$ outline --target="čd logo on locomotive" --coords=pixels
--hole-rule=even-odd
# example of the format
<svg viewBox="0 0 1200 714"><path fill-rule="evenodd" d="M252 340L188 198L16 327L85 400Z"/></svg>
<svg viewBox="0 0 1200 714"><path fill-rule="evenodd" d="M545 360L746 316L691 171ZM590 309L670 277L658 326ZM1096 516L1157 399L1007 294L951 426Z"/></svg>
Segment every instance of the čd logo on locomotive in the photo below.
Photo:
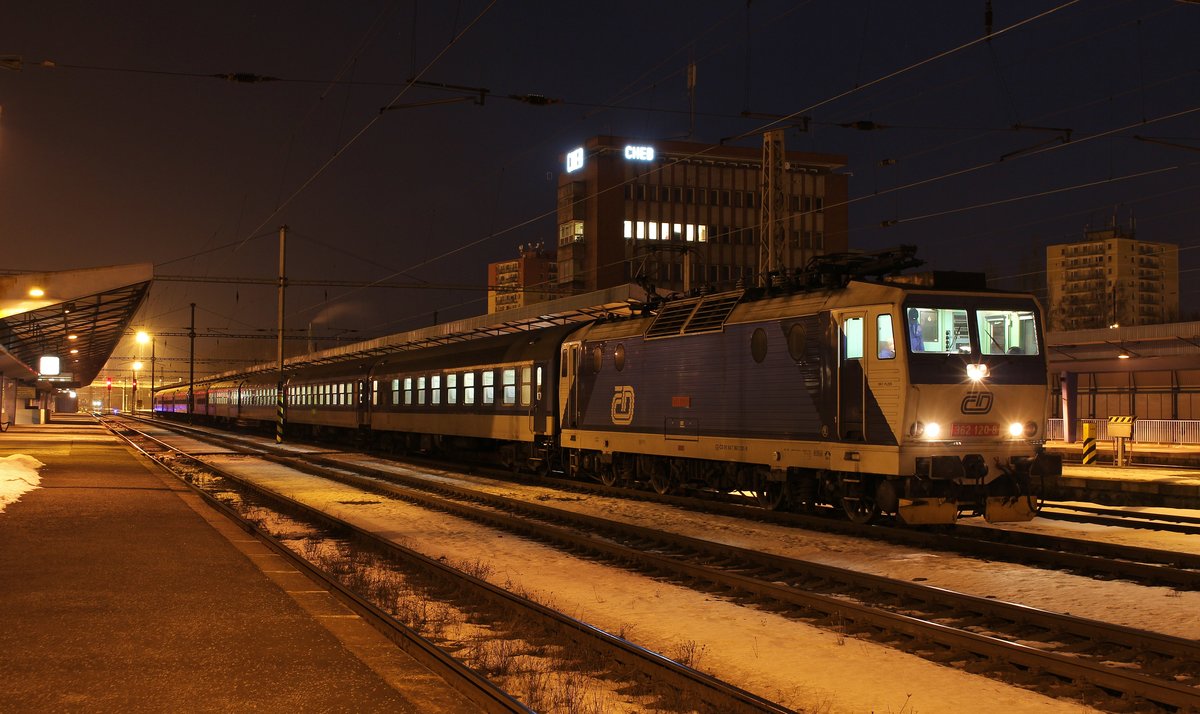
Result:
<svg viewBox="0 0 1200 714"><path fill-rule="evenodd" d="M990 392L976 392L967 395L962 401L961 406L961 412L964 414L987 414L991 410L993 403L993 394Z"/></svg>
<svg viewBox="0 0 1200 714"><path fill-rule="evenodd" d="M635 393L632 386L615 386L611 406L611 422L616 425L628 425L632 423L635 405Z"/></svg>

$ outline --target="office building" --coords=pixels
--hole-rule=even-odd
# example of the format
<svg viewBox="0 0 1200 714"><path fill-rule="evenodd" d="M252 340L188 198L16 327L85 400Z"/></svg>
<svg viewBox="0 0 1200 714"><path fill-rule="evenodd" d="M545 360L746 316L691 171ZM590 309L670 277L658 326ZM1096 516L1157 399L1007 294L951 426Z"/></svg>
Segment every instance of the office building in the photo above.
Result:
<svg viewBox="0 0 1200 714"><path fill-rule="evenodd" d="M696 288L731 289L740 281L752 286L759 278L764 149L669 141L641 141L599 135L566 153L558 184L557 282L566 292L581 293L644 279L662 294ZM775 222L781 244L782 269L800 269L815 255L847 251L848 176L837 171L845 166L845 156L781 151L782 160L775 164Z"/></svg>
<svg viewBox="0 0 1200 714"><path fill-rule="evenodd" d="M1179 320L1179 288L1178 245L1135 240L1133 228L1123 229L1114 222L1107 228L1086 231L1084 240L1072 243L1047 246L1047 311L1050 330L1074 330L1170 323Z"/></svg>

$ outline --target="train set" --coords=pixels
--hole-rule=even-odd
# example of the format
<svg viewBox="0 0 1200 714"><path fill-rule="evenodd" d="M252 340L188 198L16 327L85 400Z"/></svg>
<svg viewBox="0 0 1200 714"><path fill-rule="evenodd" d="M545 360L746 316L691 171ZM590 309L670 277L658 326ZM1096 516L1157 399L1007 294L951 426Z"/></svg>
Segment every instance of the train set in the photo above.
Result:
<svg viewBox="0 0 1200 714"><path fill-rule="evenodd" d="M511 468L597 480L607 485L644 484L664 494L682 489L749 493L766 508L840 507L854 521L868 522L885 513L907 524L950 524L962 515L981 515L993 522L1030 520L1037 511L1039 478L1059 473L1062 465L1040 450L1049 397L1041 311L1032 295L988 290L979 284L925 285L894 274L896 263L915 263L907 252L892 260L856 255L828 259L769 289L735 290L647 303L632 313L378 353L353 353L327 364L293 365L285 371L283 407L288 434L349 439L381 449L485 455ZM192 417L215 422L272 424L277 420L278 374L261 370L198 381L190 391ZM188 384L156 390L153 407L158 414L179 416L189 411Z"/></svg>

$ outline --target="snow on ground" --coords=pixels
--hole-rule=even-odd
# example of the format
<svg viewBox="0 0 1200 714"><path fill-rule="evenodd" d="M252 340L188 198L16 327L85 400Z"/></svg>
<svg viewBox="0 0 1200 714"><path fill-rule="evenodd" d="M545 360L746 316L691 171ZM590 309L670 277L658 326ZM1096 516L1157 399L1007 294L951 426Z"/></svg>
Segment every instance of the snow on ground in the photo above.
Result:
<svg viewBox="0 0 1200 714"><path fill-rule="evenodd" d="M45 465L34 457L23 454L13 454L6 457L0 457L0 512L3 512L7 505L16 501L25 493L39 487L41 478L37 470Z"/></svg>
<svg viewBox="0 0 1200 714"><path fill-rule="evenodd" d="M731 683L798 710L825 712L928 714L988 710L1011 714L1093 711L1082 705L1058 700L916 657L887 647L666 582L566 554L549 547L436 512L373 495L275 465L215 457L207 460L298 500L312 504L432 557L444 557L453 562L481 561L491 566L493 583L529 591L554 608L668 656L691 644L702 654L693 660L696 667ZM787 554L829 557L846 565L861 565L928 574L926 560L947 560L941 585L955 585L952 574L963 576L977 568L979 563L949 556L930 555L879 544L809 533L601 497L552 495L557 504L612 517L627 506L641 513L637 521L750 547L768 544ZM1041 572L1011 567L1011 573L993 575L997 583ZM1175 600L1180 611L1198 603ZM1090 599L1097 598L1097 583L1091 582ZM1043 582L1035 587L1054 589L1055 582Z"/></svg>

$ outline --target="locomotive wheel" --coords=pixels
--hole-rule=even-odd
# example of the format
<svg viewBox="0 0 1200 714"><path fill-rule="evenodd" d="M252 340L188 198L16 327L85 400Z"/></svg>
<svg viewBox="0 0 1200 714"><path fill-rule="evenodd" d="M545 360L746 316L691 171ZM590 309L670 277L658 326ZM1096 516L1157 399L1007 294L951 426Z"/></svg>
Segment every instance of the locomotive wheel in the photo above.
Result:
<svg viewBox="0 0 1200 714"><path fill-rule="evenodd" d="M784 510L788 501L789 491L786 482L777 481L773 482L768 480L768 474L756 468L753 478L753 487L752 491L758 505L768 510Z"/></svg>
<svg viewBox="0 0 1200 714"><path fill-rule="evenodd" d="M665 469L656 469L650 476L650 484L659 495L670 495L675 489L675 481Z"/></svg>
<svg viewBox="0 0 1200 714"><path fill-rule="evenodd" d="M874 521L880 512L878 504L872 499L856 497L843 497L841 500L843 508L850 521L859 524L868 524Z"/></svg>
<svg viewBox="0 0 1200 714"><path fill-rule="evenodd" d="M607 487L613 487L618 483L623 481L624 479L618 477L617 470L613 464L602 464L598 466L598 474L600 482Z"/></svg>

